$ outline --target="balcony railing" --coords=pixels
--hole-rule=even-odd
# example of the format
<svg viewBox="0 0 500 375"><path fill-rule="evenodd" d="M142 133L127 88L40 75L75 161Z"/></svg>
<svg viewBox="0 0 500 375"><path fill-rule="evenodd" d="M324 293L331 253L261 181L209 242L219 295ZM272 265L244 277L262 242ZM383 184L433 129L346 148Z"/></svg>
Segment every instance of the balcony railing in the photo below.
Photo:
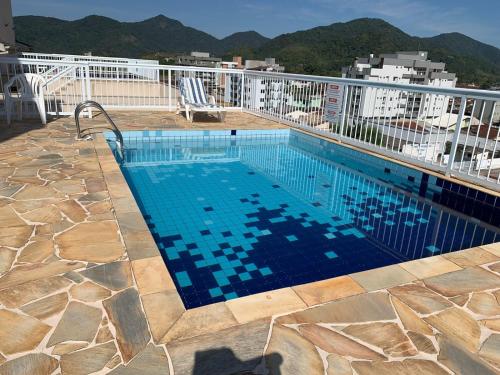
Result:
<svg viewBox="0 0 500 375"><path fill-rule="evenodd" d="M239 70L157 65L147 61L81 56L36 54L27 58L0 58L0 116L3 116L3 85L12 75L31 72L46 76L47 82L44 88L46 112L50 115L70 115L78 103L85 100L93 100L102 104L105 109L152 110L174 111L180 98L179 83L181 77L198 77L203 79L207 92L215 97L217 103L230 111L242 111L332 138L341 142L448 175L452 175L498 191L500 187L500 92L419 85L410 85L352 79Z"/></svg>

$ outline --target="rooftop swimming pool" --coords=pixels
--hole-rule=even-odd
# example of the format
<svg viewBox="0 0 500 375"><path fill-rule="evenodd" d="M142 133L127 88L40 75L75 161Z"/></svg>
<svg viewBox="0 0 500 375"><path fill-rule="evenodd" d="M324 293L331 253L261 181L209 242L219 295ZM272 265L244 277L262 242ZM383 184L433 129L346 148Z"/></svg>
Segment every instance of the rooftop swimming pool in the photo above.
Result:
<svg viewBox="0 0 500 375"><path fill-rule="evenodd" d="M293 130L283 129L260 131L142 131L124 132L125 152L120 161L122 170L187 309L261 292L325 279L360 271L500 241L500 199L490 195L396 164Z"/></svg>

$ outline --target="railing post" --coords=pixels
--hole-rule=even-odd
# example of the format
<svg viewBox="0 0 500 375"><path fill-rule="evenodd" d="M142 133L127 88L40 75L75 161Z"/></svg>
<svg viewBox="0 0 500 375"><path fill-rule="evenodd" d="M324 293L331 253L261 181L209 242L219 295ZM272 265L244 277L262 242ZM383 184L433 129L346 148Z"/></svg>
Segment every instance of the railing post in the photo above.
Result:
<svg viewBox="0 0 500 375"><path fill-rule="evenodd" d="M243 71L241 74L241 86L240 101L241 111L243 111L244 107L245 88L245 75Z"/></svg>
<svg viewBox="0 0 500 375"><path fill-rule="evenodd" d="M87 72L86 72L84 67L77 67L79 66L73 68L73 76L76 77L78 76L78 72L80 72L81 80L81 90L82 102L88 100L87 97L87 91L86 78ZM75 84L75 85L79 82L77 78L74 78ZM57 101L55 96L56 108L57 110ZM59 117L59 114L56 115Z"/></svg>
<svg viewBox="0 0 500 375"><path fill-rule="evenodd" d="M339 138L342 139L343 135L346 118L347 106L348 90L349 86L346 84L344 84L343 96L342 107L341 117L340 119Z"/></svg>
<svg viewBox="0 0 500 375"><path fill-rule="evenodd" d="M84 76L85 76L86 96L86 100L92 100L91 86L90 77L90 70L89 63L87 63L84 67L85 72ZM87 112L89 118L92 118L92 109L88 108Z"/></svg>
<svg viewBox="0 0 500 375"><path fill-rule="evenodd" d="M446 176L450 176L453 169L453 166L457 150L459 138L461 130L461 127L466 107L467 96L461 96L461 103L457 120L455 127L455 131L453 136L451 148L449 156L448 163L445 174Z"/></svg>
<svg viewBox="0 0 500 375"><path fill-rule="evenodd" d="M168 72L168 107L169 111L172 110L172 103L171 86L172 83L171 78L171 70L169 67Z"/></svg>
<svg viewBox="0 0 500 375"><path fill-rule="evenodd" d="M281 81L280 106L279 119L279 123L281 123L283 116L284 98L285 85L285 81L283 78Z"/></svg>

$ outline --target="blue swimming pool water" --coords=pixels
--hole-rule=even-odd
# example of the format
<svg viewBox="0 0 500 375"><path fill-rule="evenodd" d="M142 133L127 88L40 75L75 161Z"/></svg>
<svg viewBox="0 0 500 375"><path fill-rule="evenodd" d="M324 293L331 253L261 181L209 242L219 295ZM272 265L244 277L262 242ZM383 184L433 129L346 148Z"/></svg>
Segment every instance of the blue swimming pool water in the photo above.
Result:
<svg viewBox="0 0 500 375"><path fill-rule="evenodd" d="M404 167L292 130L269 131L125 132L125 154L121 167L176 285L186 307L191 308L265 291L301 284L479 245L500 240L497 219L500 200L482 193L465 191L441 179ZM450 209L445 206L454 207L465 214ZM458 208L456 200L462 201Z"/></svg>

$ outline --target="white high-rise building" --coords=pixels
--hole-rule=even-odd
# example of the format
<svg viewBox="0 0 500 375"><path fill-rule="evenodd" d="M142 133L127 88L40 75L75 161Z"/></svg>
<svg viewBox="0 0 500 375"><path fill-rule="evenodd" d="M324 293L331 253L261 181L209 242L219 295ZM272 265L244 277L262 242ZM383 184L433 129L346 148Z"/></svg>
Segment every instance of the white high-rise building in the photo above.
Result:
<svg viewBox="0 0 500 375"><path fill-rule="evenodd" d="M403 84L417 84L444 87L454 87L456 83L456 77L454 73L448 73L445 69L445 63L431 61L427 59L428 52L422 51L411 51L409 52L397 52L393 54L382 54L378 57L358 58L353 65L342 69L342 76L346 78L353 78L379 82L387 82ZM449 101L448 97L442 96L408 93L398 90L391 90L372 88L365 88L360 86L352 88L348 98L351 114L364 118L379 117L402 117L423 118L440 116L442 112L446 113Z"/></svg>
<svg viewBox="0 0 500 375"><path fill-rule="evenodd" d="M245 103L251 108L263 111L270 111L275 112L279 110L282 98L282 90L283 82L271 81L257 77L249 77L245 86Z"/></svg>

